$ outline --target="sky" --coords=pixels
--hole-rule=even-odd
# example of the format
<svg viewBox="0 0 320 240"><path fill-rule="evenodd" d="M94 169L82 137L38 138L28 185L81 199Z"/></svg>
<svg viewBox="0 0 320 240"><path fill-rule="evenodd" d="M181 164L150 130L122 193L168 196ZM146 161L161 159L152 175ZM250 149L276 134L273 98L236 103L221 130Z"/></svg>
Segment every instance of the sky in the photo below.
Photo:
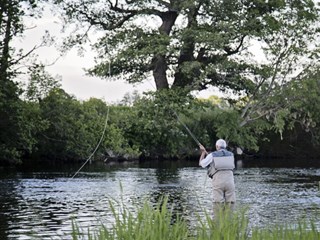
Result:
<svg viewBox="0 0 320 240"><path fill-rule="evenodd" d="M116 103L122 100L125 94L137 91L140 93L147 91L155 91L155 85L153 81L149 80L143 83L133 85L127 83L123 80L112 81L86 75L84 68L87 69L94 66L94 57L96 53L94 52L88 47L83 56L79 55L76 49L73 49L61 57L58 50L54 45L50 47L43 47L34 52L38 55L37 59L42 62L49 65L45 69L53 76L61 76L62 80L61 84L63 89L69 94L74 96L80 100L86 100L92 97L99 98L111 103ZM26 51L30 50L36 45L40 44L42 38L47 29L52 36L55 36L55 41L58 43L62 41L61 26L61 20L57 17L52 15L50 11L46 7L43 16L39 19L30 20L28 17L24 22L29 29L25 31L23 38L16 39L14 45L18 48L22 48ZM211 90L201 92L200 97L207 97L213 94Z"/></svg>
<svg viewBox="0 0 320 240"><path fill-rule="evenodd" d="M141 92L153 90L155 89L151 81L141 84L134 85L129 84L124 81L108 81L105 79L95 77L87 76L84 69L94 66L94 59L95 53L88 47L83 56L79 56L77 50L73 49L61 57L58 50L54 45L50 47L42 47L36 50L37 60L47 64L46 70L53 76L61 76L62 80L62 88L68 93L80 100L86 100L92 97L103 99L107 102L117 102L121 100L125 94L135 91ZM25 23L29 29L24 32L24 36L15 40L14 45L17 48L22 48L26 52L33 48L35 45L39 45L47 29L51 35L55 37L55 41L58 43L62 41L61 24L59 18L52 15L49 11L45 11L42 18L35 20L26 19ZM26 81L26 79L21 78L20 81Z"/></svg>

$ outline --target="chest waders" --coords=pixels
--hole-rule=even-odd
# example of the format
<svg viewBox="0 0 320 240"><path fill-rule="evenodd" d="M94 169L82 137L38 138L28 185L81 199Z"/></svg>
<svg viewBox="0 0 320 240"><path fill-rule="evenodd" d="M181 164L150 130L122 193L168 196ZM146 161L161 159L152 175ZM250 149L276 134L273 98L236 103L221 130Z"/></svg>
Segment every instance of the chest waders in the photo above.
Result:
<svg viewBox="0 0 320 240"><path fill-rule="evenodd" d="M212 162L209 166L207 173L210 178L211 178L219 171L233 171L235 167L234 160L234 156L232 155L227 156L226 157L225 152L223 152L223 156L217 157L213 157L213 161Z"/></svg>

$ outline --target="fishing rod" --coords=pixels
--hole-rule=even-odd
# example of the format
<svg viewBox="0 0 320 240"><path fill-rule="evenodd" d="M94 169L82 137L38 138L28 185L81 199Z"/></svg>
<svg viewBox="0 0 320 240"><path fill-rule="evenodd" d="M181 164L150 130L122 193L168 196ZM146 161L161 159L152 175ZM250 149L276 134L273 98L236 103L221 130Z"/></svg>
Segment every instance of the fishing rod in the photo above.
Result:
<svg viewBox="0 0 320 240"><path fill-rule="evenodd" d="M177 113L173 110L172 110L178 121L187 131L189 134L193 139L199 147L202 146L203 146L200 142L191 131L188 127L180 118ZM206 154L208 154L207 150L206 152L205 150Z"/></svg>
<svg viewBox="0 0 320 240"><path fill-rule="evenodd" d="M92 153L85 162L79 169L72 177L71 179L73 179L81 170L88 162L92 157L95 153L99 147L104 137L108 122L109 112L109 107L108 105L108 109L106 118L103 132L102 133L101 137L96 147Z"/></svg>
<svg viewBox="0 0 320 240"><path fill-rule="evenodd" d="M198 146L202 145L200 142L191 131L187 126L180 118L177 113L173 110L172 110L178 121L187 131L189 134L197 144Z"/></svg>
<svg viewBox="0 0 320 240"><path fill-rule="evenodd" d="M180 118L176 112L177 111L175 111L172 109L170 109L176 117L179 123L186 129L189 134L199 147L202 146L203 146L200 142L191 131L188 127ZM148 79L148 83L155 89L156 92L156 88L151 84L149 80ZM206 152L208 155L207 151Z"/></svg>

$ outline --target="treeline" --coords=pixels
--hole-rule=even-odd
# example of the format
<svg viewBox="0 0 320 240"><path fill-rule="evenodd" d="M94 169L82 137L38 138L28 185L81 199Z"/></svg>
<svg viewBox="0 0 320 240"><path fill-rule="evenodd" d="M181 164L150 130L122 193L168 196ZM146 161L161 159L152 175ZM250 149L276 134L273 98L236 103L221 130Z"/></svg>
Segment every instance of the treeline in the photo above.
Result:
<svg viewBox="0 0 320 240"><path fill-rule="evenodd" d="M252 1L229 4L225 1L218 2L212 1L128 1L124 4L110 1L60 1L2 0L0 4L0 165L16 164L34 159L71 162L84 160L94 152L93 159L104 159L108 157L135 158L187 158L197 154L197 145L183 124L185 124L206 148L212 146L217 138L226 138L231 148L241 147L249 155L261 154L269 157L315 157L319 155L320 129L320 109L319 32L320 10L316 1ZM44 66L37 58L36 49L46 46L52 46L56 40L46 31L41 41L29 50L16 48L14 43L21 38L28 29L33 28L25 20L40 19L49 1L53 3L52 8L64 19L61 28L71 27L70 34L59 48L64 53L77 45L80 51L85 43L90 43L97 54L97 61L94 67L86 71L89 75L116 79L122 76L129 83L143 82L152 75L157 91L153 93L125 98L122 103L111 105L99 99L80 101L63 90L58 81L47 73ZM214 86L228 98L222 99L214 97L206 100L200 100L192 97L192 92L204 90ZM97 31L101 37L91 43L91 31ZM151 23L141 27L141 22ZM158 25L153 21L155 17L159 21ZM249 47L256 46L257 51ZM19 81L27 77L27 81ZM20 84L26 82L26 87Z"/></svg>
<svg viewBox="0 0 320 240"><path fill-rule="evenodd" d="M244 150L245 154L256 155L263 153L265 157L294 157L305 152L309 153L306 157L319 155L319 151L307 151L316 148L318 143L315 137L316 122L312 132L307 132L298 123L300 119L291 123L284 115L282 120L286 122L282 136L276 130L275 123L265 118L261 118L245 126L239 124L241 117L238 109L239 101L235 103L213 96L208 99L197 99L182 90L166 90L149 93L142 96L137 94L128 95L120 102L116 104L109 104L100 99L92 98L85 101L80 101L67 93L57 85L46 91L40 91L36 89L34 84L30 84L28 90L19 98L2 100L2 114L7 114L6 123L2 117L1 146L0 153L1 165L17 164L35 160L39 161L62 162L71 163L77 161L84 161L94 152L92 159L102 161L108 158L129 159L167 159L198 158L197 144L187 131L186 126L200 142L209 148L213 147L217 138L221 137L228 140L230 148L240 147ZM2 93L7 93L6 89L2 88ZM14 108L16 114L11 114ZM283 146L279 152L279 146Z"/></svg>

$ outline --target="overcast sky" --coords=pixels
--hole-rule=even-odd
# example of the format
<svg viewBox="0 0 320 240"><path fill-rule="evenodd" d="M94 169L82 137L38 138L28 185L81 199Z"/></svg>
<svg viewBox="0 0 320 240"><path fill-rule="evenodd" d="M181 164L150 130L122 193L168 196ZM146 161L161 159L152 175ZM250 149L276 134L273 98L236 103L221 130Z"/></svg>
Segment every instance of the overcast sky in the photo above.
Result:
<svg viewBox="0 0 320 240"><path fill-rule="evenodd" d="M101 98L108 102L116 102L122 99L125 94L136 90L140 92L152 90L155 90L154 84L151 80L141 84L134 85L125 83L125 81L109 81L94 77L87 76L85 73L84 68L89 68L93 66L95 53L94 54L89 47L83 56L79 56L76 49L72 50L65 55L59 58L53 65L49 65L46 69L50 74L54 76L58 75L62 77L62 88L69 94L73 95L80 100L85 100L91 97ZM55 40L58 42L62 41L60 32L61 28L61 22L58 18L53 16L49 11L45 11L41 19L26 22L26 24L30 29L26 30L23 38L17 39L13 44L18 48L23 48L26 52L31 49L36 45L40 44L42 36L45 34L45 30L48 30L52 36L55 36ZM47 64L54 62L59 56L58 50L53 46L51 47L42 47L35 52L39 56L39 60Z"/></svg>

